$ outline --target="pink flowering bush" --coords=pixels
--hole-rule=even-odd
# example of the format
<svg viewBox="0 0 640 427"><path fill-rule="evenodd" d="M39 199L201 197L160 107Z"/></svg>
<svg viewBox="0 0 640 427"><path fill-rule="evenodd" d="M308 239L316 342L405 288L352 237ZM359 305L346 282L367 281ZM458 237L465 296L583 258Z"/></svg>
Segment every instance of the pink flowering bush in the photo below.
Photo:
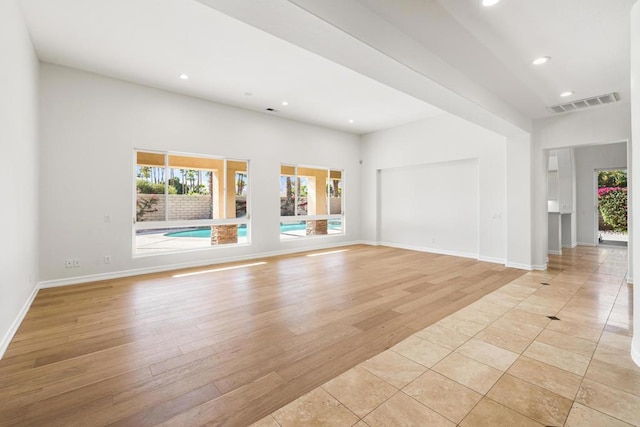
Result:
<svg viewBox="0 0 640 427"><path fill-rule="evenodd" d="M605 223L611 226L614 231L623 232L627 232L627 188L619 187L603 187L598 189L599 208Z"/></svg>

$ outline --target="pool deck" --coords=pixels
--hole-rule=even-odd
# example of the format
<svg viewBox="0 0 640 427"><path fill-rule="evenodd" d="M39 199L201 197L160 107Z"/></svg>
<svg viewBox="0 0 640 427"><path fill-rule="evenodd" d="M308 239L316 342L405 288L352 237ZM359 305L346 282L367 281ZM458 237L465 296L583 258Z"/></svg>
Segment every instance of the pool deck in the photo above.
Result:
<svg viewBox="0 0 640 427"><path fill-rule="evenodd" d="M212 246L210 238L194 237L167 237L165 231L160 233L140 234L136 236L136 255L142 255L169 252L181 251L207 248ZM280 240L284 241L297 239L302 237L306 237L306 230L291 230L280 234ZM250 241L247 236L238 237L238 244L246 244ZM342 234L342 230L334 230L328 229L328 235Z"/></svg>

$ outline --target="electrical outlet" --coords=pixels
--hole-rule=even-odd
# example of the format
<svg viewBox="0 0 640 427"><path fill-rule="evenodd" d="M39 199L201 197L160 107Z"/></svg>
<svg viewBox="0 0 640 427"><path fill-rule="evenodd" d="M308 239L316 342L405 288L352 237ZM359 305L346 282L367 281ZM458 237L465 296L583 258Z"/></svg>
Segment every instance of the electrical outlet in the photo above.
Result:
<svg viewBox="0 0 640 427"><path fill-rule="evenodd" d="M65 268L72 268L74 265L74 260L72 259L66 259L65 264Z"/></svg>
<svg viewBox="0 0 640 427"><path fill-rule="evenodd" d="M111 256L109 255L105 255L104 258L104 264L110 264L111 262Z"/></svg>
<svg viewBox="0 0 640 427"><path fill-rule="evenodd" d="M104 217L104 221L105 223L109 223L111 222L111 218L110 214L105 214Z"/></svg>
<svg viewBox="0 0 640 427"><path fill-rule="evenodd" d="M79 267L81 264L80 259L73 259L73 267Z"/></svg>

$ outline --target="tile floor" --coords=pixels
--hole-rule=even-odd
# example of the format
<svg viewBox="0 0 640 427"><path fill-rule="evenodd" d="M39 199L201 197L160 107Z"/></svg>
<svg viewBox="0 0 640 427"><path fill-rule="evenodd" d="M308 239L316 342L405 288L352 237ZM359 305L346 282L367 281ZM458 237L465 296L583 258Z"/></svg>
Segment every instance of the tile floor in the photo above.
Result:
<svg viewBox="0 0 640 427"><path fill-rule="evenodd" d="M632 330L632 287L626 284L626 249L580 247L565 251L564 256L551 256L548 271L531 272L335 378L256 423L254 427L316 425L345 426L606 426L640 426L640 368L632 362L629 353Z"/></svg>

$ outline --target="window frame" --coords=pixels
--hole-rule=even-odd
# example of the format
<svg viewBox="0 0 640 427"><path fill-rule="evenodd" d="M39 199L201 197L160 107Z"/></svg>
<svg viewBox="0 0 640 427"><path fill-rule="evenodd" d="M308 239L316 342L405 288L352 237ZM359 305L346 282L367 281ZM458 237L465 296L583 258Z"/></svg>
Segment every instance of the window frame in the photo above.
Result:
<svg viewBox="0 0 640 427"><path fill-rule="evenodd" d="M162 255L177 253L251 245L251 216L250 211L251 205L250 160L231 157L189 153L185 152L139 148L134 148L133 153L132 198L132 220L133 224L132 231L132 251L133 257L142 257ZM169 181L168 174L170 167L169 160L170 156L181 156L224 161L222 211L227 217L227 199L228 189L227 168L228 162L245 162L247 182L246 193L246 216L238 218L233 218L186 220L169 220L169 204L168 200L169 190ZM190 228L221 225L235 225L241 225L246 224L246 242L233 243L194 248L166 250L147 253L139 253L136 244L136 233L141 230ZM137 189L137 179L138 156L139 152L164 155L164 193L157 195L165 198L164 209L164 221L137 221L136 217ZM235 182L230 184L235 188Z"/></svg>
<svg viewBox="0 0 640 427"><path fill-rule="evenodd" d="M321 238L343 236L346 234L345 192L345 169L320 166L315 166L300 164L281 163L280 166L279 180L281 184L282 177L287 175L282 173L283 167L293 168L295 188L294 193L294 206L293 215L280 215L279 227L283 224L301 222L299 221L320 220L339 220L341 223L341 233L307 235L298 237L311 238ZM327 214L298 215L299 187L298 182L299 176L298 172L300 168L305 169L310 169L323 170L327 172L325 186L327 185L331 177L331 171L339 171L341 175L340 177L342 193L340 197L341 201L341 214L331 214L330 192L327 190L326 198ZM280 233L280 241L289 241L290 239L283 239Z"/></svg>

